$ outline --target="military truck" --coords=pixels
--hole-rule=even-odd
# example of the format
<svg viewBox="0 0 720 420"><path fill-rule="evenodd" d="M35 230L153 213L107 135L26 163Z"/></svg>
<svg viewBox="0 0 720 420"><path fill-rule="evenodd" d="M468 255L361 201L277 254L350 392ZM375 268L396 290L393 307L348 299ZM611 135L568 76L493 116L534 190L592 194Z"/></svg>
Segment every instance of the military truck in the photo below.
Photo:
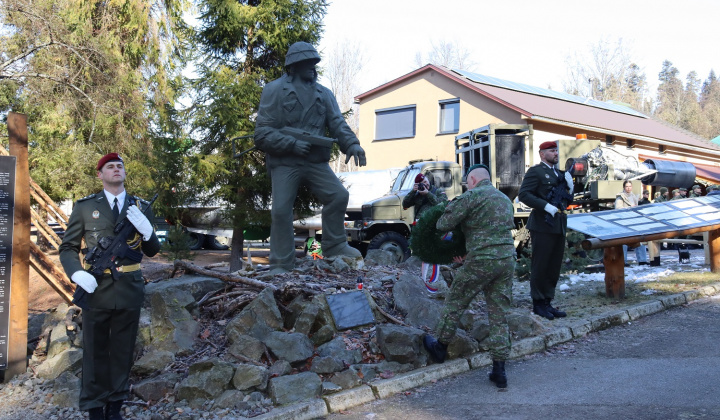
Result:
<svg viewBox="0 0 720 420"><path fill-rule="evenodd" d="M409 239L415 221L414 208L403 209L402 201L412 188L417 173L432 173L438 187L443 188L450 200L465 190L465 170L475 164L481 163L490 167L491 177L496 188L507 195L513 203L516 228L513 233L517 247L522 247L529 238L529 233L525 227L531 209L523 205L517 198L525 173L529 168L540 161L534 142L532 125L512 124L490 124L455 136L456 162L438 161L412 161L399 174L389 194L368 202L362 206L362 218L345 222L349 243L364 252L369 249L382 249L392 252L398 261L403 261L410 256ZM573 192L576 204L575 211L597 211L612 205L625 179L632 179L635 191L642 191L642 185L691 185L695 177L695 168L689 163L650 160L640 163L636 154L618 151L610 147L603 146L600 140L579 139L557 139L560 165L565 161L565 169L574 168L575 188Z"/></svg>

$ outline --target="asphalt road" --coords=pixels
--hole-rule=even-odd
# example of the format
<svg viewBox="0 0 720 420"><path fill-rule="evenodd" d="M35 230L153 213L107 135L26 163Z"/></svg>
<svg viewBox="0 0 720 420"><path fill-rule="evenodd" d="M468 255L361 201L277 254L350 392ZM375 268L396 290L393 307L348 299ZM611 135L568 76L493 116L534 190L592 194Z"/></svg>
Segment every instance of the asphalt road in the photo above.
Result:
<svg viewBox="0 0 720 420"><path fill-rule="evenodd" d="M534 420L543 419L604 419L613 420L636 419L720 419L720 295L656 314L625 325L592 334L582 339L560 345L547 352L508 362L507 370L509 385L506 390L498 390L487 378L488 368L479 369L389 398L357 407L347 412L328 416L334 420L373 419L377 420L474 419Z"/></svg>

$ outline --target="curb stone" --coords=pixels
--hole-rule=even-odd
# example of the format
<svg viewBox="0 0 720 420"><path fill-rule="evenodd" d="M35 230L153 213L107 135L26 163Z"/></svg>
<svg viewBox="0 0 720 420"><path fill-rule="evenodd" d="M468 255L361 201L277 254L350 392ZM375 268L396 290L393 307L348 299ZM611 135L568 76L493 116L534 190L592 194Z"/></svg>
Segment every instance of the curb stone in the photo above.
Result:
<svg viewBox="0 0 720 420"><path fill-rule="evenodd" d="M361 386L343 391L335 394L329 395L323 397L327 405L328 412L336 412L345 410L371 401L375 399L375 395L372 388L367 385L361 385Z"/></svg>
<svg viewBox="0 0 720 420"><path fill-rule="evenodd" d="M392 378L381 380L370 384L377 396L382 399L394 394L400 392L428 383L434 380L440 379L470 370L469 362L465 359L456 359L440 364L435 364L424 367L417 370L405 373Z"/></svg>
<svg viewBox="0 0 720 420"><path fill-rule="evenodd" d="M269 413L253 418L260 420L308 420L344 410L378 399L384 399L396 393L428 384L433 381L489 365L493 362L488 352L479 352L464 358L448 361L442 364L434 364L388 379L381 380L336 394L322 397L324 399L277 408ZM591 332L595 332L619 325L706 297L720 293L720 282L694 290L662 297L658 299L634 305L622 310L618 310L585 320L579 320L569 326L556 328L540 336L531 337L513 342L510 359L514 359L543 351L555 345L585 336Z"/></svg>

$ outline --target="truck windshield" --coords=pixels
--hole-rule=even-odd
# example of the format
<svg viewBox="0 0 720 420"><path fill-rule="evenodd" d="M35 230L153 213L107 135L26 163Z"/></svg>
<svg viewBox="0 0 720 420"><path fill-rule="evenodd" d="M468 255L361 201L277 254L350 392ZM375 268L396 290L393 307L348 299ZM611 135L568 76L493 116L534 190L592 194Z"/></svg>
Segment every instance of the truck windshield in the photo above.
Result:
<svg viewBox="0 0 720 420"><path fill-rule="evenodd" d="M413 183L414 185L414 180L418 173L420 173L420 168L409 168L411 169L404 170L399 173L394 183L392 188L392 192L412 189Z"/></svg>

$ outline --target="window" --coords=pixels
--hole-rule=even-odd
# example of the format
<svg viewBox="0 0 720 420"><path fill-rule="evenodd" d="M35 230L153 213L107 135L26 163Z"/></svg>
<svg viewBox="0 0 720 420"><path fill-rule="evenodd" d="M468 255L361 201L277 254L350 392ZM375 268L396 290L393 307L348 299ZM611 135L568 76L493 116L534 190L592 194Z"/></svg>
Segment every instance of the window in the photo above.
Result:
<svg viewBox="0 0 720 420"><path fill-rule="evenodd" d="M457 133L459 130L459 99L448 100L440 101L439 106L440 107L439 130L439 134L452 133Z"/></svg>
<svg viewBox="0 0 720 420"><path fill-rule="evenodd" d="M627 139L627 148L629 149L633 149L635 144L635 143L634 139Z"/></svg>
<svg viewBox="0 0 720 420"><path fill-rule="evenodd" d="M615 138L611 135L606 135L606 146L613 146Z"/></svg>
<svg viewBox="0 0 720 420"><path fill-rule="evenodd" d="M384 109L375 111L376 115L376 129L375 140L381 140L396 139L414 137L415 135L416 109L415 105Z"/></svg>

